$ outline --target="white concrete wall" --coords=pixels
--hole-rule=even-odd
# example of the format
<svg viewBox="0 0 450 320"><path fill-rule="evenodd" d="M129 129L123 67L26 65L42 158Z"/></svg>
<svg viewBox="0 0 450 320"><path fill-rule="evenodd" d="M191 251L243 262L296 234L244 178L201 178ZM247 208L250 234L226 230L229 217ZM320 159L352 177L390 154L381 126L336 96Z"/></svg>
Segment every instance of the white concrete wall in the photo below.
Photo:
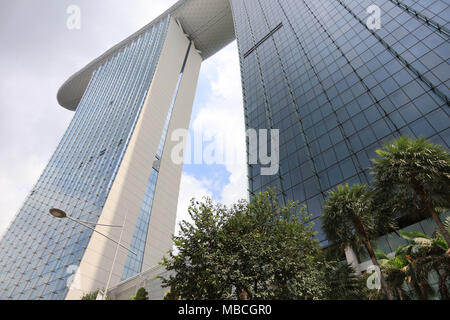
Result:
<svg viewBox="0 0 450 320"><path fill-rule="evenodd" d="M144 287L148 293L149 300L162 300L164 296L169 290L169 288L162 288L162 281L158 277L168 278L174 272L169 272L165 270L163 266L157 266L141 273L131 278L117 286L112 288L109 295L113 300L129 300L130 297L135 295L140 287Z"/></svg>
<svg viewBox="0 0 450 320"><path fill-rule="evenodd" d="M126 216L125 226L122 243L129 247L137 220L148 179L177 82L189 42L176 22L171 20L167 35L154 77L137 124L98 222L100 224L122 225ZM165 252L169 245L169 240L174 228L178 190L181 168L172 168L168 162L164 160L161 166L161 172L154 204L155 209L150 224L148 240L153 242L146 251L143 269L149 269L149 263L156 262L161 252ZM96 233L93 233L74 280L65 299L78 299L85 293L105 288L113 262L117 246L111 241ZM195 84L190 84L186 91L193 90L182 94L189 102L176 104L174 111L174 120L169 131L178 126L188 124L192 105L193 96L195 92ZM116 285L120 280L128 251L120 249L113 270L110 286ZM114 239L119 239L121 230L116 228L96 227L96 229ZM194 62L189 72L192 82L197 78L199 69ZM172 169L175 173L168 173ZM192 59L197 63L198 59Z"/></svg>
<svg viewBox="0 0 450 320"><path fill-rule="evenodd" d="M172 247L172 235L175 229L177 207L180 183L183 166L175 164L171 159L171 155L173 147L180 143L171 141L171 136L174 130L181 129L188 129L190 123L192 108L196 90L202 59L193 46L192 46L187 62L177 95L162 157L160 170L156 187L146 245L143 270L145 270L156 265L161 259Z"/></svg>

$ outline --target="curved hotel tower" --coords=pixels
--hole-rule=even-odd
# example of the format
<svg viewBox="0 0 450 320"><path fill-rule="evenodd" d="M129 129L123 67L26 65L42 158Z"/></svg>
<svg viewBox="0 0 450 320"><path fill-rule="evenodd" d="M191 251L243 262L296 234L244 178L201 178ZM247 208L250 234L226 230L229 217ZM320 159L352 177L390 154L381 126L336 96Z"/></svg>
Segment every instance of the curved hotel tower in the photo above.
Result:
<svg viewBox="0 0 450 320"><path fill-rule="evenodd" d="M75 112L72 122L44 171L0 242L0 299L79 299L82 294L110 284L114 285L156 265L172 245L171 237L174 231L179 187L182 167L171 162L170 153L175 144L169 139L174 130L188 127L201 63L236 38L238 42L243 86L246 128L280 130L280 171L274 176L261 176L259 164L248 166L249 195L276 186L282 201L294 200L306 204L316 223L318 241L329 245L320 227L321 207L328 191L342 183L369 183L369 161L383 142L404 134L414 137L423 136L448 149L449 145L450 50L448 13L450 9L447 1L427 1L426 9L417 0L181 0L148 25L111 49L71 77L58 91L58 103ZM50 208L62 208L69 216L95 225L95 231L66 219L56 219L48 213ZM381 28L371 28L367 8L375 4L382 10ZM117 240L135 253L120 249L98 232ZM124 225L123 230L103 225ZM387 251L392 250L393 245L386 240ZM426 228L426 223L419 222L418 228Z"/></svg>

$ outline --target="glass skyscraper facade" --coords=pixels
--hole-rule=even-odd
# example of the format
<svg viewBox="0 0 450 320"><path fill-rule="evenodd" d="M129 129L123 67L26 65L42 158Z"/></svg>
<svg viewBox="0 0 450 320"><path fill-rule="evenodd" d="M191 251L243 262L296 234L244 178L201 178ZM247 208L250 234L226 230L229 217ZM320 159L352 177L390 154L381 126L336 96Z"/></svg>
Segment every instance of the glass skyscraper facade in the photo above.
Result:
<svg viewBox="0 0 450 320"><path fill-rule="evenodd" d="M321 208L329 190L343 183L370 183L370 159L377 157L374 151L385 142L403 134L412 137L424 136L433 142L448 148L450 139L449 95L450 53L448 26L449 1L329 0L231 0L239 49L242 75L246 127L256 129L280 129L280 173L275 176L261 176L259 165L248 165L249 191L251 195L275 186L284 201L291 200L306 204L313 217L319 240L326 246L327 240L320 228ZM366 11L372 4L381 8L381 29L373 30L367 22L371 13Z"/></svg>
<svg viewBox="0 0 450 320"><path fill-rule="evenodd" d="M94 73L69 127L46 168L23 205L14 221L0 242L0 299L64 299L74 275L70 266L78 266L86 249L93 231L68 220L59 220L51 216L48 212L51 207L61 208L72 217L96 224L100 215L138 118L153 77L165 37L169 21L168 17L160 23L135 40L101 65Z"/></svg>

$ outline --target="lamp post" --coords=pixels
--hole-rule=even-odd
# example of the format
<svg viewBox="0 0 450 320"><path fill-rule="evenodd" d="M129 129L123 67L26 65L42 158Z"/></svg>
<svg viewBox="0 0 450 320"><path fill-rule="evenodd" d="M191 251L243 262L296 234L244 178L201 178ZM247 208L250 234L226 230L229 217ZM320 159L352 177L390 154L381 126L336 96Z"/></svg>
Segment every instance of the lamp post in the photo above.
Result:
<svg viewBox="0 0 450 320"><path fill-rule="evenodd" d="M137 253L128 248L121 244L122 236L123 236L124 228L127 217L125 214L123 225L122 226L102 224L94 223L85 221L70 217L64 210L53 208L48 211L53 217L57 218L62 219L66 218L83 226L101 235L111 241L117 244L115 254L111 268L106 286L104 291L100 300L106 300L108 289L111 279L115 263L118 254L119 246L125 249L129 252L137 256ZM121 228L121 232L120 237L118 242L108 236L100 232L91 226L99 226L117 228Z"/></svg>

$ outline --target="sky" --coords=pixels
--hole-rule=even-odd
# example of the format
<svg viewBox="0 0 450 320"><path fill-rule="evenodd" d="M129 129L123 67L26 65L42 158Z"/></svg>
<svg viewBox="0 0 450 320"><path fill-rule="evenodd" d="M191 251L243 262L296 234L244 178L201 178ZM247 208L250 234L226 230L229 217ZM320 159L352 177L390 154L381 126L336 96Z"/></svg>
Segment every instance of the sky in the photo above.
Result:
<svg viewBox="0 0 450 320"><path fill-rule="evenodd" d="M67 78L111 47L148 23L172 5L176 0L33 0L4 1L0 2L0 84L0 235L4 233L42 172L63 135L74 113L59 106L56 100L57 90ZM230 147L225 150L236 157L219 164L184 164L177 211L177 222L188 218L187 209L191 198L200 198L207 196L228 205L247 197L247 186L245 156L245 134L241 84L237 46L234 42L202 64L190 126L190 137L202 135L214 142L224 136ZM80 29L69 29L66 24L70 16L66 11L72 4L80 8ZM204 142L203 148L208 149L208 142Z"/></svg>

